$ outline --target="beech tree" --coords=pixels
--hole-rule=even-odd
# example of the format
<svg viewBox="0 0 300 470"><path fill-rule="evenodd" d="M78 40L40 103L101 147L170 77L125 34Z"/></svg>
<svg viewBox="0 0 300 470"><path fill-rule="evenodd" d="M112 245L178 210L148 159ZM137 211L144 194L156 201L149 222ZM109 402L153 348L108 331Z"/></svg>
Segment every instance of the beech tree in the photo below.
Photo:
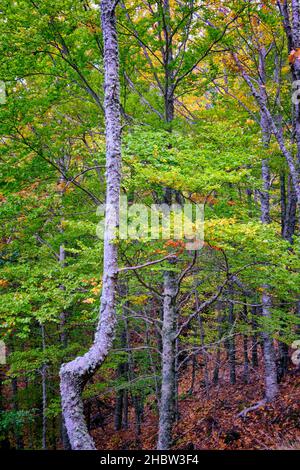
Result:
<svg viewBox="0 0 300 470"><path fill-rule="evenodd" d="M121 132L119 86L119 63L115 11L117 3L109 0L102 0L101 5L101 18L104 47L104 104L106 135L106 204L103 265L103 282L99 320L93 345L86 354L62 366L60 371L62 404L64 419L72 449L77 450L95 450L94 442L88 432L83 411L82 392L87 380L91 378L109 353L115 335L116 313L115 299L116 293L118 269L118 252L116 243L114 243L119 222L119 204L121 177Z"/></svg>

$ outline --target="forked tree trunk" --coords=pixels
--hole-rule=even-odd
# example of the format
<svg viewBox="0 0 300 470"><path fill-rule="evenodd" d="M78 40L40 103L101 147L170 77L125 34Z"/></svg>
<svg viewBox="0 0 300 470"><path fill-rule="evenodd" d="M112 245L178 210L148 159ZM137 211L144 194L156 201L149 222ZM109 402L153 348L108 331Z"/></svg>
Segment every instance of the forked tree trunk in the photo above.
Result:
<svg viewBox="0 0 300 470"><path fill-rule="evenodd" d="M104 47L104 59L105 79L104 86L105 96L104 100L106 131L106 205L104 245L103 284L98 326L96 330L94 342L87 353L64 365L60 369L62 408L69 439L73 450L96 450L95 445L88 431L84 416L82 394L85 384L92 377L103 362L111 349L115 333L116 317L115 303L118 268L118 254L117 245L114 240L119 222L119 202L121 171L121 135L119 85L119 62L115 12L116 2L111 0L102 0L100 5Z"/></svg>

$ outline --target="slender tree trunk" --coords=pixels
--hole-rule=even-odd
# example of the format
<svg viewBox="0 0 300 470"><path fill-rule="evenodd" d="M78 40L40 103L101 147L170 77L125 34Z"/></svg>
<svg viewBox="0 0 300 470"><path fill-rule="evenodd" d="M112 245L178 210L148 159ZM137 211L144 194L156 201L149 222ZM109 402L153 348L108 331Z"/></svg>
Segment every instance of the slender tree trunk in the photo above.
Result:
<svg viewBox="0 0 300 470"><path fill-rule="evenodd" d="M220 303L218 303L217 306L218 314L217 318L218 340L217 346L216 353L215 365L213 373L213 377L212 381L214 386L218 385L219 380L219 376L221 359L221 344L220 344L222 336L222 324L223 316L221 310Z"/></svg>
<svg viewBox="0 0 300 470"><path fill-rule="evenodd" d="M63 199L65 191L65 186L67 182L65 176L68 170L67 160L67 156L63 155L61 159L58 162L58 166L62 173L59 179L58 183L60 188L61 188L59 192L61 201L60 205L62 212L64 207L63 204ZM65 328L66 326L67 314L63 309L60 315L60 338L62 347L66 349L67 343L67 336ZM66 256L65 247L63 243L59 246L59 256L58 260L61 268L64 268L66 264ZM59 232L63 235L64 230L63 229L63 223L64 219L62 216L60 222L60 227ZM65 286L60 284L59 288L63 291L65 290Z"/></svg>
<svg viewBox="0 0 300 470"><path fill-rule="evenodd" d="M128 429L128 415L129 411L128 396L128 392L127 388L124 392L123 399L123 427L125 430Z"/></svg>
<svg viewBox="0 0 300 470"><path fill-rule="evenodd" d="M128 352L127 372L128 376L129 382L133 383L136 377L135 370L135 364L134 359L131 348L130 343L129 322L125 315L124 320L125 327L124 331L126 332L126 348ZM141 431L141 422L143 407L140 397L136 391L132 390L131 395L133 405L135 413L135 430L136 438L138 441Z"/></svg>
<svg viewBox="0 0 300 470"><path fill-rule="evenodd" d="M281 233L283 238L287 240L293 245L293 237L295 233L296 225L297 200L290 174L288 174L287 187L286 191L286 180L284 171L282 171L280 178L281 206ZM286 343L280 341L278 342L279 356L278 369L277 374L278 382L280 382L288 370L289 360L289 349Z"/></svg>
<svg viewBox="0 0 300 470"><path fill-rule="evenodd" d="M120 391L117 391L115 407L114 418L114 428L117 432L118 431L122 428L123 412L123 401L124 391L122 390L118 390ZM118 376L119 375L120 377L120 372L122 375L122 371L119 370Z"/></svg>
<svg viewBox="0 0 300 470"><path fill-rule="evenodd" d="M277 2L278 7L283 18L283 24L288 42L288 52L290 55L292 51L298 51L300 47L300 9L299 0L291 0L290 5L290 13L289 10L289 6L287 1L281 2ZM294 113L293 126L294 131L293 135L297 146L297 156L296 167L295 169L289 165L291 178L292 179L295 193L295 198L300 208L300 190L299 185L300 159L300 104L298 99L297 101L292 103ZM295 58L290 63L293 82L300 82L300 59L298 55L295 55ZM295 175L296 171L298 174L298 179Z"/></svg>
<svg viewBox="0 0 300 470"><path fill-rule="evenodd" d="M163 350L162 355L162 380L159 425L159 429L157 450L166 450L170 448L172 437L172 426L174 418L174 399L175 377L175 347L176 305L177 279L172 271L167 270L164 276L164 313L162 333Z"/></svg>
<svg viewBox="0 0 300 470"><path fill-rule="evenodd" d="M249 363L248 344L248 337L247 335L243 335L243 353L244 361L243 380L245 384L249 384ZM248 315L247 305L244 305L243 312L244 320L246 323Z"/></svg>
<svg viewBox="0 0 300 470"><path fill-rule="evenodd" d="M156 400L158 408L159 410L160 400L160 395L158 377L158 371L157 366L154 360L153 361L153 357L151 349L151 341L148 323L146 321L145 324L145 328L146 332L145 343L148 349L148 353L149 361L152 373L154 377L155 387Z"/></svg>
<svg viewBox="0 0 300 470"><path fill-rule="evenodd" d="M293 45L293 49L298 52L300 48L300 9L299 0L291 0L292 18L292 25ZM300 164L300 104L298 99L294 104L294 131L295 139L297 147L297 159L298 167ZM294 82L300 81L300 59L297 55L294 61L291 62L291 69Z"/></svg>
<svg viewBox="0 0 300 470"><path fill-rule="evenodd" d="M252 308L252 321L251 319L252 327L252 367L257 368L259 364L258 359L258 344L257 325L256 319L257 313L257 309L254 305Z"/></svg>
<svg viewBox="0 0 300 470"><path fill-rule="evenodd" d="M289 361L289 348L287 344L279 340L278 344L279 356L278 371L277 376L279 384L287 372L288 371Z"/></svg>
<svg viewBox="0 0 300 470"><path fill-rule="evenodd" d="M176 358L175 344L176 328L176 299L178 287L176 273L171 270L164 272L164 292L163 317L162 340L162 379L160 404L159 428L157 450L168 450L172 441L172 427L175 417L175 402L176 372L175 368ZM163 30L165 42L165 47L163 53L163 57L165 76L164 105L165 105L165 120L170 126L168 131L172 131L172 123L174 119L174 89L172 64L173 58L173 53L171 31L171 17L169 0L164 0L162 6L163 10L164 24ZM172 192L168 187L165 191L164 203L171 204L172 200Z"/></svg>
<svg viewBox="0 0 300 470"><path fill-rule="evenodd" d="M268 332L264 330L262 334L263 339L264 351L265 383L265 398L267 402L271 402L278 394L277 370L276 363L276 359L274 345L273 340L271 336ZM271 316L270 307L271 309L271 299L268 293L268 287L265 287L262 296L262 315L268 320Z"/></svg>
<svg viewBox="0 0 300 470"><path fill-rule="evenodd" d="M178 367L179 363L178 359L179 349L179 338L177 337L175 341L175 363L174 368L175 374L174 383L174 421L177 421L176 422L180 419L179 408L179 371ZM178 318L176 318L176 322L175 331L177 331L178 325Z"/></svg>
<svg viewBox="0 0 300 470"><path fill-rule="evenodd" d="M67 314L65 310L61 310L63 311L60 314L60 339L63 350L67 347L67 341L66 324ZM59 262L62 268L65 266L65 258L66 258L64 245L62 243L59 248ZM60 288L62 291L65 290L65 286L61 285Z"/></svg>
<svg viewBox="0 0 300 470"><path fill-rule="evenodd" d="M102 0L100 5L104 46L104 63L105 75L104 86L105 96L104 101L106 132L106 203L104 249L103 282L99 320L93 344L87 353L71 362L63 364L60 371L62 406L65 422L72 450L95 450L95 445L88 431L84 417L82 395L85 384L92 377L103 362L111 349L115 333L116 317L115 305L118 269L118 252L117 245L114 241L119 223L119 203L121 172L121 137L119 75L119 63L115 11L116 3L109 0Z"/></svg>
<svg viewBox="0 0 300 470"><path fill-rule="evenodd" d="M61 210L63 210L63 199L65 191L65 186L67 182L64 175L68 172L66 155L62 155L64 156L58 161L58 165L62 172L58 182L60 186ZM63 309L60 314L60 322L59 326L60 330L60 341L62 349L66 349L68 340L66 328L67 318L67 312ZM62 445L64 450L70 450L71 448L64 420L63 413L61 413L60 422L60 432ZM64 244L62 243L59 248L59 256L58 261L62 269L66 266L66 253ZM62 216L61 221L60 229L59 230L62 235L64 231L62 227L63 218ZM65 287L63 284L59 286L60 290L64 291Z"/></svg>
<svg viewBox="0 0 300 470"><path fill-rule="evenodd" d="M60 340L62 348L66 350L68 340L67 336L66 327L67 314L65 310L62 310L60 317ZM66 428L63 413L61 415L61 425L60 423L61 431L61 439L63 446L64 450L70 450L71 447ZM66 259L65 249L64 245L60 245L59 254L59 262L62 267L66 266L65 265L65 257ZM66 288L62 285L59 289L63 290Z"/></svg>
<svg viewBox="0 0 300 470"><path fill-rule="evenodd" d="M13 408L15 412L19 412L18 393L18 383L16 378L12 378L12 384L13 404ZM15 437L16 445L16 449L20 450L24 448L24 444L22 434L19 429L16 429L14 433Z"/></svg>
<svg viewBox="0 0 300 470"><path fill-rule="evenodd" d="M12 378L11 382L12 390L12 396L13 410L16 412L20 411L19 410L19 401L18 386L18 382L17 378ZM23 440L22 431L20 433L20 429L16 428L13 433L14 435L16 445L16 449L22 449L24 448L24 444ZM14 350L14 345L13 338L8 347L7 354L11 354Z"/></svg>
<svg viewBox="0 0 300 470"><path fill-rule="evenodd" d="M263 224L268 224L271 222L270 215L270 196L269 198L270 190L270 178L269 161L265 159L262 162L262 176L263 188L261 191L261 220Z"/></svg>
<svg viewBox="0 0 300 470"><path fill-rule="evenodd" d="M295 233L296 223L296 219L297 201L295 193L290 175L288 177L287 183L286 200L285 211L281 218L285 217L284 218L282 228L282 237L287 240L292 244L293 242L293 237ZM282 199L284 196L282 194Z"/></svg>
<svg viewBox="0 0 300 470"><path fill-rule="evenodd" d="M0 363L0 412L4 411L4 404L3 387L3 382L5 378L5 373L4 368Z"/></svg>
<svg viewBox="0 0 300 470"><path fill-rule="evenodd" d="M236 349L235 345L234 326L234 307L232 303L230 303L229 308L228 315L229 333L230 337L228 339L228 358L229 362L230 378L230 384L234 385L236 382Z"/></svg>
<svg viewBox="0 0 300 470"><path fill-rule="evenodd" d="M41 369L42 383L42 449L45 450L47 449L47 418L46 414L47 408L47 365L43 364ZM45 353L46 346L45 333L45 328L43 324L41 324L42 344L43 352Z"/></svg>
<svg viewBox="0 0 300 470"><path fill-rule="evenodd" d="M265 399L268 401L272 401L276 396L278 391L276 359L273 340L269 332L266 331L267 325L266 325L262 335L263 339L264 349L265 385ZM262 160L262 183L263 187L261 191L261 222L264 224L269 224L271 220L270 215L270 175L269 164L267 160ZM260 50L259 61L259 77L260 98L266 109L267 107L267 98L265 85L266 83L266 75L265 64L266 52L264 47ZM268 148L270 139L270 119L264 110L261 110L261 121L262 141L265 148ZM266 284L262 286L262 315L267 319L271 319L271 298L269 292L269 286Z"/></svg>
<svg viewBox="0 0 300 470"><path fill-rule="evenodd" d="M286 221L287 207L286 188L286 184L285 171L283 170L280 175L280 196L281 216L281 234L284 239L284 234L286 229L285 225Z"/></svg>
<svg viewBox="0 0 300 470"><path fill-rule="evenodd" d="M204 381L207 397L209 394L209 389L210 385L209 374L208 366L207 353L205 345L205 333L203 323L202 315L200 313L198 316L198 320L200 332L200 342L202 350L202 355L204 363ZM199 300L197 295L196 307L198 310L199 304Z"/></svg>
<svg viewBox="0 0 300 470"><path fill-rule="evenodd" d="M116 431L121 430L123 423L123 416L124 398L126 390L122 388L116 392L116 398L114 418L114 427ZM123 380L127 374L128 366L127 362L123 361L118 365L117 376L120 380ZM127 342L126 323L124 327L122 324L122 328L120 336L120 347L125 350Z"/></svg>
<svg viewBox="0 0 300 470"><path fill-rule="evenodd" d="M296 162L292 154L289 150L285 142L283 129L281 125L279 125L273 117L268 107L267 101L262 97L261 90L261 85L259 92L254 85L250 77L243 67L236 54L234 54L234 58L239 69L253 96L259 105L261 114L265 116L268 122L269 127L269 131L273 133L277 141L282 153L285 158L288 165L289 169L296 195L297 201L298 206L300 206L300 173L299 166ZM265 81L262 86L265 87ZM300 60L298 59L299 64L300 64Z"/></svg>
<svg viewBox="0 0 300 470"><path fill-rule="evenodd" d="M193 354L191 360L191 368L192 366L191 375L191 384L188 393L189 395L193 395L194 389L195 384L196 372L197 363L196 354Z"/></svg>

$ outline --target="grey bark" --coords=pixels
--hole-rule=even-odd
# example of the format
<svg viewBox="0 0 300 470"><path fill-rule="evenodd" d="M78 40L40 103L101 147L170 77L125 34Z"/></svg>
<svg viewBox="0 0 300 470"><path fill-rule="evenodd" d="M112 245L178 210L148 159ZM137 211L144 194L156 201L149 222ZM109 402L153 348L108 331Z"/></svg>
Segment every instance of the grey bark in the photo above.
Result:
<svg viewBox="0 0 300 470"><path fill-rule="evenodd" d="M175 345L175 356L174 375L175 373L174 382L174 421L177 421L176 422L180 419L179 406L179 362L178 358L179 354L179 340L178 336L176 336ZM175 331L177 331L178 325L178 317L176 314L176 320Z"/></svg>
<svg viewBox="0 0 300 470"><path fill-rule="evenodd" d="M176 344L176 299L178 288L177 275L171 270L164 272L164 289L163 296L164 300L163 309L162 348L162 368L159 425L157 450L168 450L172 441L172 427L175 417L176 381L176 352L175 348ZM170 20L170 7L169 0L164 0L162 6L163 28L165 43L166 45L163 51L163 58L165 77L164 97L165 117L166 122L170 125L169 131L172 131L171 125L174 118L174 77L172 69L173 53ZM172 203L172 192L168 187L165 191L164 202L168 204Z"/></svg>
<svg viewBox="0 0 300 470"><path fill-rule="evenodd" d="M279 358L278 363L277 376L278 382L280 382L287 372L289 364L289 348L287 344L281 341L278 342Z"/></svg>
<svg viewBox="0 0 300 470"><path fill-rule="evenodd" d="M277 395L279 390L278 389L276 359L274 345L273 340L271 336L265 329L262 333L264 349L264 360L265 374L264 372L265 380L265 400L268 402L272 402ZM264 318L269 319L271 316L271 298L269 294L268 286L264 286L264 290L262 294L262 314Z"/></svg>
<svg viewBox="0 0 300 470"><path fill-rule="evenodd" d="M47 449L47 418L46 414L47 408L47 366L44 362L41 369L42 383L42 449L45 450ZM42 344L43 353L45 353L46 346L45 335L45 328L43 324L41 324Z"/></svg>
<svg viewBox="0 0 300 470"><path fill-rule="evenodd" d="M269 163L268 159L262 159L262 188L260 192L261 206L261 221L265 224L269 224L271 220L270 219L270 174ZM264 47L262 47L259 52L259 92L261 101L266 108L267 104L267 97L265 85L266 85L266 74L265 65L266 51ZM268 117L265 111L261 109L260 118L260 124L262 135L262 142L265 149L267 149L269 145L270 139L270 127Z"/></svg>
<svg viewBox="0 0 300 470"><path fill-rule="evenodd" d="M257 311L256 313L257 308L255 307L256 306L252 307L252 317L251 321L252 325L252 356L251 360L252 364L252 367L256 368L259 364L258 359L258 344L257 325L256 319Z"/></svg>
<svg viewBox="0 0 300 470"><path fill-rule="evenodd" d="M204 375L204 381L207 397L209 394L210 381L209 379L208 358L207 351L205 345L205 334L202 316L200 313L198 316L198 320L200 332L200 342L203 353L203 357ZM198 298L197 299L196 308L198 309L199 305Z"/></svg>
<svg viewBox="0 0 300 470"><path fill-rule="evenodd" d="M285 180L284 175L281 175L281 211L282 237L287 240L292 244L296 226L296 212L297 204L296 199L291 180L290 175L288 175L287 190L285 188ZM278 382L280 382L286 373L288 369L289 361L289 349L286 343L279 341L278 346L279 355L277 372Z"/></svg>
<svg viewBox="0 0 300 470"><path fill-rule="evenodd" d="M67 312L63 309L60 314L60 340L62 348L65 349L68 341L66 328L67 316ZM63 414L61 414L60 425L61 439L63 446L64 450L70 450L71 447L66 428L64 419ZM61 267L65 267L66 263L66 254L65 247L62 243L59 248L59 256L58 260ZM62 167L63 173L67 172L65 166L65 158L61 158L63 159L59 162L59 166ZM62 174L59 183L62 183L66 182L66 179ZM65 286L61 284L60 289L65 291ZM64 190L62 188L61 195L61 199L63 198ZM63 229L60 229L60 232L63 233Z"/></svg>
<svg viewBox="0 0 300 470"><path fill-rule="evenodd" d="M293 50L299 52L300 44L300 9L299 0L291 0L291 22L290 27L286 32L292 35L292 44ZM298 103L294 103L294 135L297 146L297 158L298 166L300 163L300 104L298 99ZM294 82L300 80L300 58L296 55L294 60L291 63L291 69L293 80Z"/></svg>
<svg viewBox="0 0 300 470"><path fill-rule="evenodd" d="M248 344L248 336L244 334L243 339L243 350L244 362L243 379L244 383L248 384L249 382L249 363ZM247 322L248 313L247 306L248 305L244 305L243 309L243 313L244 321ZM246 298L245 301L246 303Z"/></svg>
<svg viewBox="0 0 300 470"><path fill-rule="evenodd" d="M172 426L174 418L174 399L175 377L175 353L176 319L176 305L177 279L173 272L169 270L164 274L164 297L162 339L163 344L162 359L162 379L159 422L159 429L157 450L166 450L170 448L172 437Z"/></svg>
<svg viewBox="0 0 300 470"><path fill-rule="evenodd" d="M287 240L291 243L293 243L293 237L295 233L296 223L296 216L297 202L290 175L288 175L287 190L285 188L285 179L283 175L281 177L281 209L282 217L281 215L282 231L282 237Z"/></svg>
<svg viewBox="0 0 300 470"><path fill-rule="evenodd" d="M196 372L197 363L196 354L193 354L191 358L191 364L192 368L191 377L191 384L188 393L189 395L193 395L194 389L195 384Z"/></svg>
<svg viewBox="0 0 300 470"><path fill-rule="evenodd" d="M230 302L228 313L229 338L227 343L228 345L228 358L229 362L230 380L230 384L234 385L236 382L236 356L235 337L233 336L234 322L234 305Z"/></svg>
<svg viewBox="0 0 300 470"><path fill-rule="evenodd" d="M109 0L102 0L100 5L104 47L104 67L105 71L104 88L105 95L104 101L106 132L106 202L103 274L103 284L99 319L93 344L87 353L66 364L63 364L60 371L62 408L69 439L73 450L95 450L95 445L88 431L84 417L82 395L85 384L92 377L103 362L111 349L115 333L116 315L115 305L118 269L118 253L117 244L113 243L119 220L119 202L121 171L121 136L119 74L119 61L115 11L116 3Z"/></svg>
<svg viewBox="0 0 300 470"><path fill-rule="evenodd" d="M268 401L272 401L276 396L278 392L277 374L276 359L273 340L269 332L265 329L263 332L264 354L265 398ZM266 89L266 72L265 67L266 51L263 46L259 52L259 92L261 108L261 127L263 147L268 148L270 139L271 127L271 118L268 112ZM264 159L262 162L262 183L263 187L261 193L261 220L263 224L269 224L271 220L270 215L270 173L268 161ZM267 319L271 319L271 298L269 292L269 286L266 284L262 286L262 315Z"/></svg>
<svg viewBox="0 0 300 470"><path fill-rule="evenodd" d="M222 307L220 303L217 303L217 313L218 311L217 318L218 342L217 343L216 350L216 354L215 365L213 373L213 377L212 381L214 386L217 386L219 381L219 376L221 361L221 348L222 328L223 318L222 311Z"/></svg>

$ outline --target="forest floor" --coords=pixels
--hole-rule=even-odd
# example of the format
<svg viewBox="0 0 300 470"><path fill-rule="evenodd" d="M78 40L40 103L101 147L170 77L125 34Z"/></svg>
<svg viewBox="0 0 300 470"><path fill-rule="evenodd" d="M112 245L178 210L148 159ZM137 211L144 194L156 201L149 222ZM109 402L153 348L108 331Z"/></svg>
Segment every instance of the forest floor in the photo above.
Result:
<svg viewBox="0 0 300 470"><path fill-rule="evenodd" d="M250 380L248 384L244 383L242 377L242 364L237 369L237 381L236 385L229 385L228 370L220 371L219 384L206 390L203 383L203 373L201 368L197 369L193 393L188 393L191 385L191 368L187 368L180 378L179 391L179 418L174 427L173 438L174 436L173 449L187 450L200 449L213 450L300 449L300 372L292 365L280 385L280 394L274 402L249 413L244 419L238 416L239 412L248 407L254 405L263 398L263 368L251 369ZM135 431L135 421L133 409L130 409L129 420L129 429L125 430L115 431L113 425L113 416L107 416L104 429L97 429L92 432L98 449L105 450L112 450L139 449L150 450L156 448L158 416L150 399L145 407L141 433L138 437Z"/></svg>

